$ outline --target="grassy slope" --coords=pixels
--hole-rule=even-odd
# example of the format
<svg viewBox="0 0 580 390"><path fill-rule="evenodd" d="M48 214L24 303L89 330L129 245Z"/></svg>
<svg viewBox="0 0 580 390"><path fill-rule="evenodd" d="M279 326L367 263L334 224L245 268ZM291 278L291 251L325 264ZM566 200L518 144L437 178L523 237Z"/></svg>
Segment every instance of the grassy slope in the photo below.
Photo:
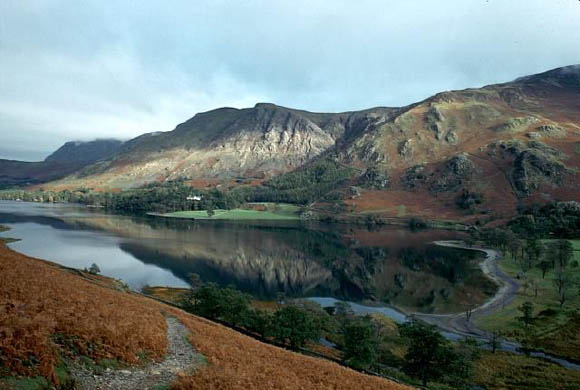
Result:
<svg viewBox="0 0 580 390"><path fill-rule="evenodd" d="M167 217L186 218L208 220L299 220L299 215L298 213L299 209L297 206L286 204L279 204L274 207L270 207L266 210L244 209L220 210L221 209L215 210L215 215L209 217L206 210L190 211L182 211L164 214Z"/></svg>
<svg viewBox="0 0 580 390"><path fill-rule="evenodd" d="M222 326L140 296L112 289L105 284L105 278L89 281L56 265L24 256L0 245L0 355L1 359L0 376L19 374L33 376L40 374L56 380L55 368L60 364L60 359L73 349L78 351L71 356L86 355L94 359L114 359L131 364L139 364L139 358L144 352L153 358L161 358L166 351L165 323L163 315L168 313L180 319L190 331L190 340L197 350L207 358L209 364L192 375L180 376L173 389L294 389L300 388L365 389L402 389L406 387L379 378L367 376L329 362L300 355L261 343Z"/></svg>
<svg viewBox="0 0 580 390"><path fill-rule="evenodd" d="M557 313L552 316L539 316L536 321L536 328L540 339L536 346L555 354L580 359L580 333L572 330L580 325L580 316L574 317L574 312L580 310L580 303L578 287L570 288L569 297L563 308L560 308L557 289L553 283L554 271L548 271L544 280L541 276L541 272L537 267L526 272L527 278L538 283L538 296L535 298L533 289L528 288L526 292L522 286L513 302L489 316L477 320L477 325L486 330L499 330L511 335L521 327L521 323L516 319L523 314L517 309L526 301L532 302L534 306L534 315L538 315L541 311L549 309L553 310ZM515 278L522 271L507 253L499 265L509 275ZM575 250L575 260L580 261L580 240L572 240ZM574 274L575 279L580 281L580 267L576 268L568 267L568 271Z"/></svg>

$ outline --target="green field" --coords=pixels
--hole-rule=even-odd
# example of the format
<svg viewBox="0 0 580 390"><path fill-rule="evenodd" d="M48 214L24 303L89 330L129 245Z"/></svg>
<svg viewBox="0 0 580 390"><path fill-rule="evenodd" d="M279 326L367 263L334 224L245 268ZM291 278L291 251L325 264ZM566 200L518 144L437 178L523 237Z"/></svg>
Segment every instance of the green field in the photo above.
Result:
<svg viewBox="0 0 580 390"><path fill-rule="evenodd" d="M568 266L567 271L572 275L576 283L569 291L567 300L562 307L558 301L558 291L553 281L555 276L553 270L548 271L543 280L540 269L533 268L525 273L526 279L538 285L538 295L535 296L534 287L521 287L516 298L507 306L498 310L491 315L476 320L477 325L483 329L491 331L501 331L509 338L514 338L517 332L522 329L522 324L517 318L523 314L517 309L525 302L530 302L534 305L535 329L537 339L533 344L538 348L554 354L580 359L580 333L574 330L580 325L580 288L578 284L580 280L580 267L575 268ZM508 253L500 262L500 268L514 279L522 272L519 267ZM580 261L580 240L570 240L574 248L574 260ZM522 278L519 284L523 284Z"/></svg>
<svg viewBox="0 0 580 390"><path fill-rule="evenodd" d="M262 207L266 210L244 209L223 210L219 209L214 210L214 215L210 217L206 210L188 211L179 211L162 215L166 217L205 220L300 220L300 208L294 205L286 204L260 203L254 203L249 205L253 207Z"/></svg>

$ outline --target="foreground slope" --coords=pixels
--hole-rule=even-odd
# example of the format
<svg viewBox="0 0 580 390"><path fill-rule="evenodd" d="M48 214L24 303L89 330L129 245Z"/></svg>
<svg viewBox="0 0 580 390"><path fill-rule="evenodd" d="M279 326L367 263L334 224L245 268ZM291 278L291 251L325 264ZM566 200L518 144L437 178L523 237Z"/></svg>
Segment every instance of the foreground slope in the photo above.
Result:
<svg viewBox="0 0 580 390"><path fill-rule="evenodd" d="M129 364L141 364L143 356L161 360L167 349L165 313L174 316L186 326L190 333L189 340L197 351L205 356L208 364L193 373L182 373L172 388L179 389L256 389L260 388L291 389L303 388L308 389L324 388L341 389L403 389L407 387L378 378L364 375L329 362L304 356L261 343L227 328L135 294L115 290L107 278L87 279L51 263L26 257L1 246L0 252L0 376L6 376L18 374L32 376L40 374L54 381L58 380L56 367L60 365L63 358L75 359L82 355L95 359L116 359Z"/></svg>

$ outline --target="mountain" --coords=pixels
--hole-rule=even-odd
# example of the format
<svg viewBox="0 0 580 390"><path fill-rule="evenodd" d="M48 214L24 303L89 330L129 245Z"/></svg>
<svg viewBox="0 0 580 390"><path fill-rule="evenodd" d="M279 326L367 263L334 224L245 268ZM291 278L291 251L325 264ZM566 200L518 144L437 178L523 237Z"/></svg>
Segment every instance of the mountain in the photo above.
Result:
<svg viewBox="0 0 580 390"><path fill-rule="evenodd" d="M366 129L368 123L376 118L388 118L398 110L389 108L377 108L365 111L333 114L314 113L287 108L260 102L255 107L246 109L223 108L199 114L179 125L173 131L148 133L126 142L115 157L105 162L94 165L66 181L74 186L82 182L91 186L109 188L124 188L137 186L156 181L174 180L179 178L206 179L266 178L298 168L335 145L338 140L350 139Z"/></svg>
<svg viewBox="0 0 580 390"><path fill-rule="evenodd" d="M25 162L21 161L0 159L0 188L5 188L15 186L31 185L38 184L59 179L66 176L74 173L86 166L94 163L98 161L112 157L119 149L123 142L118 140L93 140L95 141L83 142L77 141L71 142L67 142L43 161L39 162Z"/></svg>
<svg viewBox="0 0 580 390"><path fill-rule="evenodd" d="M213 183L235 183L237 179L263 180L304 167L316 160L329 158L358 169L360 177L353 177L349 185L361 186L364 190L352 196L346 186L343 194L347 204L354 211L371 211L393 216L426 215L454 218L467 213L480 214L491 210L500 214L512 214L518 204L541 200L567 200L577 198L580 158L580 66L574 65L481 88L442 92L423 101L400 108L381 107L345 113L315 113L263 103L247 109L223 108L198 114L169 132L149 133L126 142L114 157L91 165L79 172L51 185L55 189L85 187L101 189L121 189L183 178L195 185Z"/></svg>

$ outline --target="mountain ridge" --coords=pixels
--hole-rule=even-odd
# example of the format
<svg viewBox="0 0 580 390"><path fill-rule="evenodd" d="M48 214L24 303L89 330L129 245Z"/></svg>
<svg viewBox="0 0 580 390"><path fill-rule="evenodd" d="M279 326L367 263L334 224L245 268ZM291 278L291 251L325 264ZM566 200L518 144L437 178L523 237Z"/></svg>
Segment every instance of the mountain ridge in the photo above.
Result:
<svg viewBox="0 0 580 390"><path fill-rule="evenodd" d="M152 183L179 180L206 185L251 180L260 182L304 167L318 159L331 159L358 169L361 177L353 177L349 184L366 186L364 179L377 174L385 179L379 188L369 188L352 200L345 191L344 199L354 211L388 210L392 214L404 195L415 204L432 203L434 210L456 216L456 200L463 193L483 193L488 207L512 213L518 203L542 200L571 200L577 192L580 164L580 65L573 65L478 88L440 92L419 102L398 108L382 107L336 113L320 113L284 107L270 103L258 103L253 107L240 109L224 107L197 114L168 132L148 133L127 141L114 156L86 167L79 172L47 185L52 189L72 189L83 187L105 191L127 189Z"/></svg>

